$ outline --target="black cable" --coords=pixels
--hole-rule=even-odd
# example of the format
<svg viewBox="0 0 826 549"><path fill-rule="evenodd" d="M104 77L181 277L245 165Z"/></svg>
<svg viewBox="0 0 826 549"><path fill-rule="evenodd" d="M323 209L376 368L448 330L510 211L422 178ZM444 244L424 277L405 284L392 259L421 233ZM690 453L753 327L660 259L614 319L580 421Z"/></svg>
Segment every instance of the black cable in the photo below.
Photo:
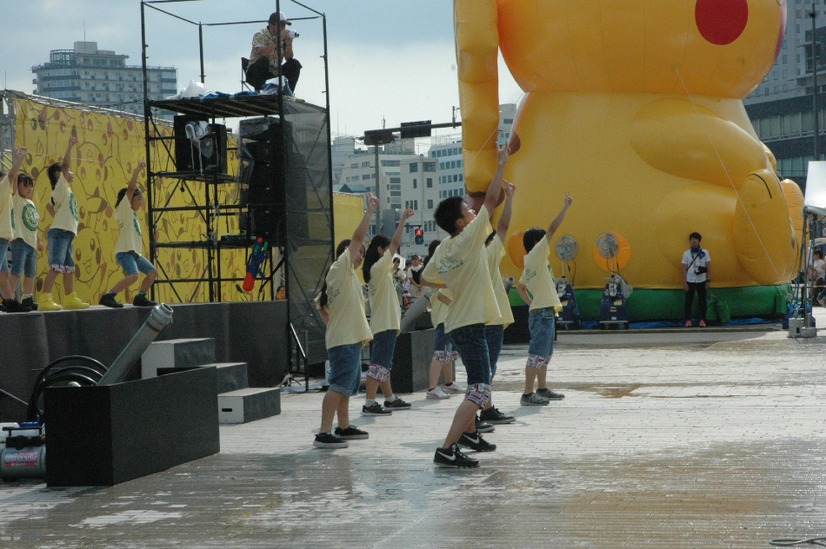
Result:
<svg viewBox="0 0 826 549"><path fill-rule="evenodd" d="M44 411L40 407L39 401L44 389L51 386L64 385L71 383L76 383L81 386L93 386L97 384L108 368L101 363L90 357L79 355L69 355L55 360L48 364L40 373L34 385L33 391L27 407L27 421L33 421L44 422ZM72 362L66 366L61 365Z"/></svg>
<svg viewBox="0 0 826 549"><path fill-rule="evenodd" d="M772 540L768 543L773 546L782 547L788 547L797 546L805 544L816 545L826 547L826 537L815 537L817 538L799 539L784 539L784 538Z"/></svg>

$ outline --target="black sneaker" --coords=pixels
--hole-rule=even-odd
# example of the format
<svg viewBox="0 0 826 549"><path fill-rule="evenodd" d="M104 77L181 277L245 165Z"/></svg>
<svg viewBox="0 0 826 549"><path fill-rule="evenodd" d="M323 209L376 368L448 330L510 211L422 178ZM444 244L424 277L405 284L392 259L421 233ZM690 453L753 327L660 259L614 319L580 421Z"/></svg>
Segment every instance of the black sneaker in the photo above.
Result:
<svg viewBox="0 0 826 549"><path fill-rule="evenodd" d="M393 402L385 401L384 404L384 408L391 411L398 410L407 410L411 408L411 404L397 397Z"/></svg>
<svg viewBox="0 0 826 549"><path fill-rule="evenodd" d="M149 299L143 294L137 294L133 301L133 306L146 307L154 307L158 303Z"/></svg>
<svg viewBox="0 0 826 549"><path fill-rule="evenodd" d="M3 302L5 312L10 313L14 313L23 312L21 303L13 299L8 299Z"/></svg>
<svg viewBox="0 0 826 549"><path fill-rule="evenodd" d="M536 394L540 396L549 400L561 400L565 398L564 394L554 392L548 388L542 388L536 390Z"/></svg>
<svg viewBox="0 0 826 549"><path fill-rule="evenodd" d="M22 300L21 304L22 312L36 311L38 310L38 306L36 302L34 302L32 297L29 297Z"/></svg>
<svg viewBox="0 0 826 549"><path fill-rule="evenodd" d="M483 439L481 435L477 433L468 433L463 433L458 442L459 445L465 447L481 452L486 452L495 451L496 445L490 443Z"/></svg>
<svg viewBox="0 0 826 549"><path fill-rule="evenodd" d="M108 293L102 296L99 301L99 304L107 307L116 308L121 308L124 306L116 300L114 294Z"/></svg>
<svg viewBox="0 0 826 549"><path fill-rule="evenodd" d="M442 467L454 467L461 468L465 467L472 468L479 466L479 461L469 458L467 455L463 454L456 443L449 449L437 448L434 458L434 463Z"/></svg>
<svg viewBox="0 0 826 549"><path fill-rule="evenodd" d="M336 427L334 434L340 438L346 440L362 440L370 438L368 432L358 429L352 425L344 429Z"/></svg>
<svg viewBox="0 0 826 549"><path fill-rule="evenodd" d="M344 448L348 447L348 443L340 437L334 434L326 433L320 433L315 436L313 444L314 447L319 448Z"/></svg>
<svg viewBox="0 0 826 549"><path fill-rule="evenodd" d="M483 421L477 416L475 420L476 431L480 433L489 433L494 431L495 427L491 424Z"/></svg>
<svg viewBox="0 0 826 549"><path fill-rule="evenodd" d="M481 411L479 415L480 420L492 424L509 424L515 422L515 417L507 415L501 412L495 407L491 407L490 409Z"/></svg>
<svg viewBox="0 0 826 549"><path fill-rule="evenodd" d="M362 409L362 414L368 416L385 416L392 415L392 411L386 409L376 402L375 402L369 406L364 405Z"/></svg>

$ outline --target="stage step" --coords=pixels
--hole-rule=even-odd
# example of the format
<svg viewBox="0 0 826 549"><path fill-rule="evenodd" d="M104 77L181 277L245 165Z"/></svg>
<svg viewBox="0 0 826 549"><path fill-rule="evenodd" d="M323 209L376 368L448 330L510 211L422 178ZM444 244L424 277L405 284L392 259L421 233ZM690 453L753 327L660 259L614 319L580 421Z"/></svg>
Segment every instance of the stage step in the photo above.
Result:
<svg viewBox="0 0 826 549"><path fill-rule="evenodd" d="M217 393L223 393L245 388L249 388L248 378L247 363L243 362L233 362L231 363L214 363L189 368L215 367L217 372ZM157 368L157 375L163 375L176 372L181 370L181 368Z"/></svg>
<svg viewBox="0 0 826 549"><path fill-rule="evenodd" d="M146 379L157 376L157 369L162 368L189 368L215 362L215 342L213 338L188 338L184 339L173 339L153 342L141 356L141 379Z"/></svg>
<svg viewBox="0 0 826 549"><path fill-rule="evenodd" d="M228 424L238 424L245 423L281 414L280 388L249 388L229 392L218 395L219 416L219 423Z"/></svg>

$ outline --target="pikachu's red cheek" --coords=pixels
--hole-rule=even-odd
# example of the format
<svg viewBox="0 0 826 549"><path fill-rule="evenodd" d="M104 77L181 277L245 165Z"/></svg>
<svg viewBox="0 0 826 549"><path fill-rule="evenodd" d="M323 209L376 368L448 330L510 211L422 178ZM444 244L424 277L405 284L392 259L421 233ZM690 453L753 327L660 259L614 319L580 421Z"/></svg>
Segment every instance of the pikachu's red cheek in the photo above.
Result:
<svg viewBox="0 0 826 549"><path fill-rule="evenodd" d="M748 0L697 0L695 7L695 20L699 31L705 40L716 45L727 45L736 40L742 33L748 23Z"/></svg>

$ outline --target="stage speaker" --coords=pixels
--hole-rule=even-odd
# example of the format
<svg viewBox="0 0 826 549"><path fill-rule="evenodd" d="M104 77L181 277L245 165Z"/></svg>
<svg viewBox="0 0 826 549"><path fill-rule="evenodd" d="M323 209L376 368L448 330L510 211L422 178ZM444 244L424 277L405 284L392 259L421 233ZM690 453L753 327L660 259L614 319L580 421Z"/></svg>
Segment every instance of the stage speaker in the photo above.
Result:
<svg viewBox="0 0 826 549"><path fill-rule="evenodd" d="M227 174L227 131L225 125L217 124L210 124L207 120L197 117L180 115L174 117L173 126L174 130L175 158L176 172L193 172L207 174Z"/></svg>

